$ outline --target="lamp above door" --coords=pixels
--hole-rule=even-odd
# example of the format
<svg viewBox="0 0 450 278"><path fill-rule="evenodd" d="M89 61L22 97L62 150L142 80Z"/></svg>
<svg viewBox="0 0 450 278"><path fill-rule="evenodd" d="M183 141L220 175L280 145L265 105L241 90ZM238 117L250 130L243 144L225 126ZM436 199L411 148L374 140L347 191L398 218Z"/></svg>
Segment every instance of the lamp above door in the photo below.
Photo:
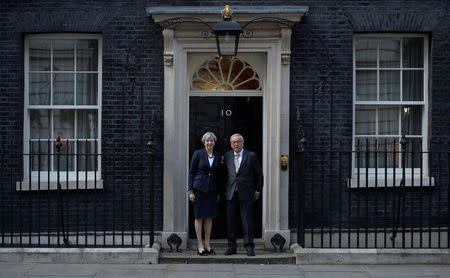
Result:
<svg viewBox="0 0 450 278"><path fill-rule="evenodd" d="M218 53L222 57L233 57L237 56L239 40L240 35L242 32L240 25L231 19L232 11L227 4L223 10L222 8L222 15L223 21L218 22L213 30L213 34L215 35Z"/></svg>

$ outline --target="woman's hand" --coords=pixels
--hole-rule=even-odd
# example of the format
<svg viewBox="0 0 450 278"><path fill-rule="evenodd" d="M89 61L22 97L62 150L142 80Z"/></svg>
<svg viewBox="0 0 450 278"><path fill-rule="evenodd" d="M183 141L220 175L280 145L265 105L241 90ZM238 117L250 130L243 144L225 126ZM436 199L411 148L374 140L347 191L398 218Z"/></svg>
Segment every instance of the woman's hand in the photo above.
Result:
<svg viewBox="0 0 450 278"><path fill-rule="evenodd" d="M189 199L191 202L195 202L195 194L191 192L189 194Z"/></svg>

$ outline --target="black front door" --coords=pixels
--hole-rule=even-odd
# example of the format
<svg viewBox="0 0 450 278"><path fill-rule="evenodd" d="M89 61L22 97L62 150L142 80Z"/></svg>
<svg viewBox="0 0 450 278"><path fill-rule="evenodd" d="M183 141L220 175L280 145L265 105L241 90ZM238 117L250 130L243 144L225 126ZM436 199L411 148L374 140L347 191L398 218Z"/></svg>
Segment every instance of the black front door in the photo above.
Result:
<svg viewBox="0 0 450 278"><path fill-rule="evenodd" d="M217 135L218 141L215 146L215 150L223 154L231 149L229 141L230 136L235 133L239 133L243 135L245 141L244 148L255 152L258 156L260 163L262 163L262 97L190 97L189 142L189 157L191 158L194 151L198 149L204 148L201 138L205 132L210 131ZM221 200L218 205L218 213L217 218L213 220L212 238L226 238L226 203L221 195ZM262 227L262 203L261 198L255 203L255 217L254 221L255 233L256 238L261 237ZM193 210L192 203L189 203L189 230L190 238L195 238ZM240 223L240 219L235 220Z"/></svg>

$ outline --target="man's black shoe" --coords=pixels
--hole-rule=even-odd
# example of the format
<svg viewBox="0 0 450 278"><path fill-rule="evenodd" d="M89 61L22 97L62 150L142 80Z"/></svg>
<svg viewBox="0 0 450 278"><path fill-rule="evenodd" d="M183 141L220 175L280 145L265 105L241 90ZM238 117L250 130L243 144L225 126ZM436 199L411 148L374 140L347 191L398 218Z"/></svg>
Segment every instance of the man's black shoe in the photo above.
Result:
<svg viewBox="0 0 450 278"><path fill-rule="evenodd" d="M226 250L225 255L230 255L238 253L236 252L236 248L234 248L230 247Z"/></svg>
<svg viewBox="0 0 450 278"><path fill-rule="evenodd" d="M254 249L252 248L247 248L247 256L255 256Z"/></svg>

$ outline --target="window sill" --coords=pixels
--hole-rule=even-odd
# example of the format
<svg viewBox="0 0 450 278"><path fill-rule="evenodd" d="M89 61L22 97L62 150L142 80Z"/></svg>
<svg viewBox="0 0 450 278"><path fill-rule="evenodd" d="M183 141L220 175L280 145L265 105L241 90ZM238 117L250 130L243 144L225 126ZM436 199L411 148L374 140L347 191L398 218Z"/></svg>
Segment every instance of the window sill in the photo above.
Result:
<svg viewBox="0 0 450 278"><path fill-rule="evenodd" d="M42 181L39 183L36 181L31 182L31 190L30 187L30 182L26 181L20 182L16 182L16 191L28 191L51 190L57 190L57 181ZM74 181L68 181L68 189L71 190L99 189L103 189L103 180L78 180L78 185L76 180ZM67 181L63 180L65 181L60 181L62 191L67 189Z"/></svg>
<svg viewBox="0 0 450 278"><path fill-rule="evenodd" d="M361 188L359 189L368 188L385 188L383 187L394 188L394 183L396 188L401 186L402 175L395 176L395 183L394 182L394 178L391 176L386 177L383 175L379 175L376 179L376 176L369 176L367 179L365 175L361 175L359 181L358 185L358 179L354 178L348 179L347 186L350 188ZM405 187L411 188L432 187L435 185L435 181L434 177L423 176L421 181L420 176L408 177L408 175L405 179Z"/></svg>

